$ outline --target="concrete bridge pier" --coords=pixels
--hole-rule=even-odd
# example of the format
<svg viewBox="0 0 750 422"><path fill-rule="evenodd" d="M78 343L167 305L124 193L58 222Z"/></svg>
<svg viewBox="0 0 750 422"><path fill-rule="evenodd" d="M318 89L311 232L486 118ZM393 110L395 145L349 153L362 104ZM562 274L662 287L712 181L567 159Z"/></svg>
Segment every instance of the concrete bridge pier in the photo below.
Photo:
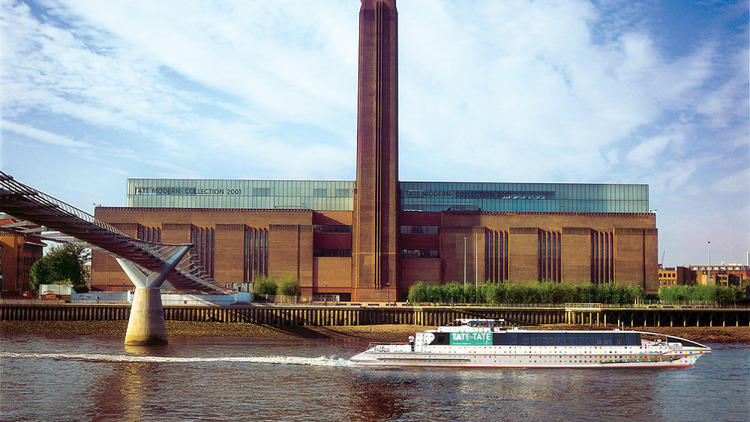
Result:
<svg viewBox="0 0 750 422"><path fill-rule="evenodd" d="M167 344L168 342L160 289L162 284L187 252L189 247L183 245L166 258L164 263L157 271L152 272L137 266L131 262L117 257L117 261L136 287L131 309L125 340L126 345L146 346Z"/></svg>
<svg viewBox="0 0 750 422"><path fill-rule="evenodd" d="M136 287L131 309L125 340L125 345L162 345L168 343L165 321L164 319L160 288Z"/></svg>

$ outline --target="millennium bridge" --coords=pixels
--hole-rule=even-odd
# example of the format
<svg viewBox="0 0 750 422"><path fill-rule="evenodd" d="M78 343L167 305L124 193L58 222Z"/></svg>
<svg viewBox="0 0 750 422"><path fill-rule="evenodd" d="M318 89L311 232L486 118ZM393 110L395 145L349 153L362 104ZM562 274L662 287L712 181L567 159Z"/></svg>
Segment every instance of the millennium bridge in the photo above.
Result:
<svg viewBox="0 0 750 422"><path fill-rule="evenodd" d="M208 276L192 244L165 244L141 240L127 235L108 224L77 208L17 181L10 175L0 171L0 210L19 221L4 225L0 229L25 234L33 234L41 239L64 243L80 244L114 257L135 286L135 294L129 314L129 320L125 343L129 345L147 345L168 343L160 290L163 285L175 290L221 293L225 289Z"/></svg>

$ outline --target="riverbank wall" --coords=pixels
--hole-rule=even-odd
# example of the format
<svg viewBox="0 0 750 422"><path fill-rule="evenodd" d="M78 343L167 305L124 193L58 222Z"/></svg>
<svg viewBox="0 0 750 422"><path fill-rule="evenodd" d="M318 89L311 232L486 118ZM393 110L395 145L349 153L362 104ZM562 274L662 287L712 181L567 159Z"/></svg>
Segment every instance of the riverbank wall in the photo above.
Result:
<svg viewBox="0 0 750 422"><path fill-rule="evenodd" d="M352 306L278 305L218 306L164 305L164 312L166 321L221 322L251 323L278 326L346 326L392 324L402 324L428 326L444 325L458 318L483 318L504 319L510 323L527 325L548 324L563 324L597 326L616 325L626 327L705 327L750 326L750 308L628 308L606 307L490 307L468 306ZM107 321L128 320L130 313L130 305L3 302L0 306L0 321Z"/></svg>

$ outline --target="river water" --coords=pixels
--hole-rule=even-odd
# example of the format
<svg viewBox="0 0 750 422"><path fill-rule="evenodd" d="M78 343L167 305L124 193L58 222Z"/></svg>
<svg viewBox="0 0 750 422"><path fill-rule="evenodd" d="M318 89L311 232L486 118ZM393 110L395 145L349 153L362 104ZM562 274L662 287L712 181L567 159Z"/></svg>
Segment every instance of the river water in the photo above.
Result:
<svg viewBox="0 0 750 422"><path fill-rule="evenodd" d="M125 347L121 338L76 336L60 337L16 335L0 337L0 408L2 420L412 420L523 420L532 421L581 420L740 421L750 420L750 345L711 345L715 351L700 358L694 368L667 369L375 369L350 367L347 359L365 348L367 343L326 340L263 340L230 337L171 338L168 346L157 348Z"/></svg>

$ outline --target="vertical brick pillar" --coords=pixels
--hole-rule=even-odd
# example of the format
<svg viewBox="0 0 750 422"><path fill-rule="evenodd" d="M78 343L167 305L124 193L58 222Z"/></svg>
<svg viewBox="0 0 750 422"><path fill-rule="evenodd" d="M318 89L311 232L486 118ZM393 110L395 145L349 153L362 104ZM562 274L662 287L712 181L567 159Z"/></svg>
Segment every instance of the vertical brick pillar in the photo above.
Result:
<svg viewBox="0 0 750 422"><path fill-rule="evenodd" d="M214 279L218 282L225 285L229 282L244 282L244 246L245 224L215 224L215 237L214 254L215 260Z"/></svg>
<svg viewBox="0 0 750 422"><path fill-rule="evenodd" d="M562 281L569 283L586 283L591 282L591 229L584 227L564 227L562 230L561 249Z"/></svg>
<svg viewBox="0 0 750 422"><path fill-rule="evenodd" d="M353 229L353 270L354 300L387 300L395 295L398 279L398 237L399 229L397 219L399 211L397 121L397 16L395 0L362 0L359 19L358 111L357 118L357 167Z"/></svg>
<svg viewBox="0 0 750 422"><path fill-rule="evenodd" d="M538 243L539 239L537 227L510 227L509 232L509 280L512 282L525 282L537 280L539 275L538 267L539 261L538 257L539 253Z"/></svg>
<svg viewBox="0 0 750 422"><path fill-rule="evenodd" d="M312 286L313 264L313 231L311 225L271 225L269 229L269 276L278 283L284 276L293 276L298 278L301 288L311 292Z"/></svg>

